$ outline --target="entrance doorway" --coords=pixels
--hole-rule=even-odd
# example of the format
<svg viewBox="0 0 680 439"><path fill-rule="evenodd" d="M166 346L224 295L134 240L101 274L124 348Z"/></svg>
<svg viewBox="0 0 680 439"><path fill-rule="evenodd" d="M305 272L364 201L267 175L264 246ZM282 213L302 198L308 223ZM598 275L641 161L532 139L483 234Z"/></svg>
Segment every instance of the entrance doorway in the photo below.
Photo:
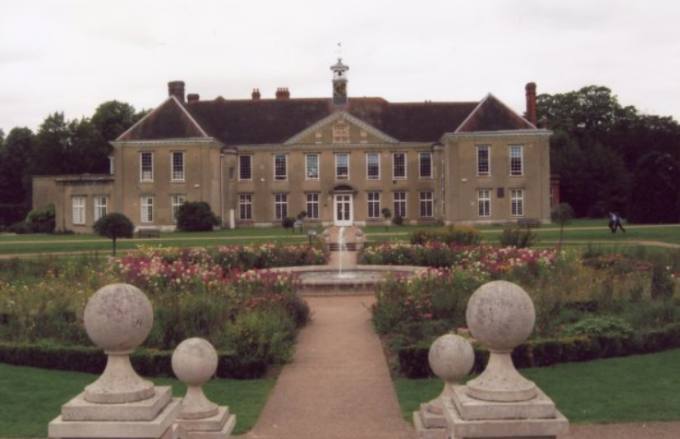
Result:
<svg viewBox="0 0 680 439"><path fill-rule="evenodd" d="M339 226L351 226L353 222L353 194L334 194L334 225Z"/></svg>

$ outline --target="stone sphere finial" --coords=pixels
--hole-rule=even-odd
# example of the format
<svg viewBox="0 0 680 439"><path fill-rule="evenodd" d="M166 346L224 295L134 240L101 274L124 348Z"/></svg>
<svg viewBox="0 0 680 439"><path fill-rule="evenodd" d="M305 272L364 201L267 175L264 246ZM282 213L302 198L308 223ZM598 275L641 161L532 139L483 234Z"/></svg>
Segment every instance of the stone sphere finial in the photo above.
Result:
<svg viewBox="0 0 680 439"><path fill-rule="evenodd" d="M526 340L533 330L535 322L535 311L533 303L528 294L520 287L510 282L504 281L494 281L485 284L476 290L471 297L467 306L466 317L467 324L473 337L493 351L511 351Z"/></svg>
<svg viewBox="0 0 680 439"><path fill-rule="evenodd" d="M428 357L429 364L434 374L449 384L457 382L467 375L468 375L474 365L474 351L469 341L459 335L451 334L445 334L434 341L429 350Z"/></svg>
<svg viewBox="0 0 680 439"><path fill-rule="evenodd" d="M483 285L474 292L469 301L466 313L467 324L473 336L490 350L489 363L480 376L468 382L466 387L468 395L479 400L502 402L513 402L529 400L537 396L537 389L534 383L520 375L513 364L511 353L514 348L526 340L533 330L535 319L535 310L531 298L521 287L506 281L493 281Z"/></svg>
<svg viewBox="0 0 680 439"><path fill-rule="evenodd" d="M141 290L132 285L120 283L103 286L89 299L84 312L84 323L87 334L93 342L107 352L130 352L143 343L151 330L153 323L153 309L151 303Z"/></svg>
<svg viewBox="0 0 680 439"><path fill-rule="evenodd" d="M212 378L216 371L218 364L218 354L210 342L201 338L189 338L179 343L172 356L172 367L176 377L187 385L187 393L182 402L182 407L178 418L183 419L200 419L215 416L218 412L218 406L207 399L201 387Z"/></svg>

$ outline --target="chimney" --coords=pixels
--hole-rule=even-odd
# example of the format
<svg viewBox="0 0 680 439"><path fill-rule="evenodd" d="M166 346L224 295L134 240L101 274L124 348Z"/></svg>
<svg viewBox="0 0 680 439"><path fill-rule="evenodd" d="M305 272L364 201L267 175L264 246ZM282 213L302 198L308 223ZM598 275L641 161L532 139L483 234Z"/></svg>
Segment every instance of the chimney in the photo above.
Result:
<svg viewBox="0 0 680 439"><path fill-rule="evenodd" d="M276 93L276 99L279 100L286 100L290 98L290 93L288 88L286 87L278 87Z"/></svg>
<svg viewBox="0 0 680 439"><path fill-rule="evenodd" d="M252 100L260 100L261 96L259 88L254 88L251 94Z"/></svg>
<svg viewBox="0 0 680 439"><path fill-rule="evenodd" d="M187 95L187 101L189 104L197 102L201 99L200 98L199 94L193 93Z"/></svg>
<svg viewBox="0 0 680 439"><path fill-rule="evenodd" d="M168 83L168 92L169 96L175 96L180 102L184 102L185 86L184 81L172 81Z"/></svg>
<svg viewBox="0 0 680 439"><path fill-rule="evenodd" d="M537 125L536 98L536 83L532 82L527 83L525 88L526 92L526 117L529 122L536 126Z"/></svg>

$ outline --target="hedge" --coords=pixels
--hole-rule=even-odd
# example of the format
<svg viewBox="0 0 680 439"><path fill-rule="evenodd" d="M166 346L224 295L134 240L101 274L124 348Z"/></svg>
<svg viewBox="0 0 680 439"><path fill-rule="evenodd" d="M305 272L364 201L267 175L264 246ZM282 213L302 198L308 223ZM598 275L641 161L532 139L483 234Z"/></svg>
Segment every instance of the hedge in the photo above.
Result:
<svg viewBox="0 0 680 439"><path fill-rule="evenodd" d="M517 368L541 367L553 365L558 363L588 361L598 359L656 352L680 347L680 323L674 323L661 328L638 333L632 336L583 336L555 339L546 339L529 341L517 347L513 352L512 357ZM428 364L428 356L429 344L421 343L417 345L400 348L395 353L400 373L408 378L421 378L433 376ZM488 351L479 346L475 346L475 359L474 372L481 372L484 368L488 359Z"/></svg>
<svg viewBox="0 0 680 439"><path fill-rule="evenodd" d="M0 342L0 362L16 365L100 374L106 365L106 356L101 350L94 347L53 345L47 344L27 344ZM222 378L247 379L261 378L267 371L268 365L264 362L247 360L230 353L220 352L216 376ZM165 351L145 349L140 349L131 354L131 361L136 371L142 376L174 376L171 366L172 351Z"/></svg>

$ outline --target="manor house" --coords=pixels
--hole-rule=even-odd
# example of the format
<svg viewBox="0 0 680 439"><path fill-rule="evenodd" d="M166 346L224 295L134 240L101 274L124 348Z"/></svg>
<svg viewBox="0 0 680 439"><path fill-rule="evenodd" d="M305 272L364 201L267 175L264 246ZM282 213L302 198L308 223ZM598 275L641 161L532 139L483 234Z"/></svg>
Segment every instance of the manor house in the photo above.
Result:
<svg viewBox="0 0 680 439"><path fill-rule="evenodd" d="M550 131L536 126L536 84L526 84L526 112L523 118L491 94L476 102L390 102L380 97L353 97L348 94L348 67L339 59L332 67L332 97L292 98L287 88L279 88L273 98L264 98L256 88L249 99L201 99L198 94L185 94L185 83L179 80L168 83L168 98L113 142L109 174L34 177L33 207L55 203L57 229L81 233L92 232L92 224L101 216L114 211L124 213L139 228L173 228L178 207L185 201L206 201L226 226L237 227L280 225L282 219L306 212L306 222L341 225L383 223L382 211L386 208L409 224L432 223L490 223L514 221L521 218L549 222L551 190L549 150Z"/></svg>

